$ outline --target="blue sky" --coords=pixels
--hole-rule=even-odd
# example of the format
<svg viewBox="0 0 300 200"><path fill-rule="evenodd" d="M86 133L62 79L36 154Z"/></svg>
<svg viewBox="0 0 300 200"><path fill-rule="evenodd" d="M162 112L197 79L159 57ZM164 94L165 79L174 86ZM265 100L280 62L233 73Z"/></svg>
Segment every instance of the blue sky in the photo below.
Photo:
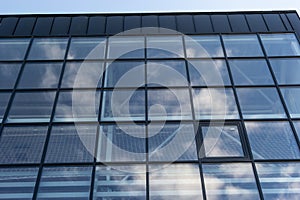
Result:
<svg viewBox="0 0 300 200"><path fill-rule="evenodd" d="M134 12L150 12L193 11L217 11L262 10L297 10L300 14L300 0L84 0L86 1L80 0L5 0L1 1L0 14L40 13L89 13Z"/></svg>

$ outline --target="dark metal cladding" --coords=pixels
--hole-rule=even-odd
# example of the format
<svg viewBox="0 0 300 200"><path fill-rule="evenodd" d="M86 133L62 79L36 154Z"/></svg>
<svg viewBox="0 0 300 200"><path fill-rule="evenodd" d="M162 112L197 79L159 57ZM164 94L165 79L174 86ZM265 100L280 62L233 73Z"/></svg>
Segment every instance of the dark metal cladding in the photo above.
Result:
<svg viewBox="0 0 300 200"><path fill-rule="evenodd" d="M33 31L33 35L40 36L48 36L50 33L53 21L53 17L38 17L36 23L36 24Z"/></svg>
<svg viewBox="0 0 300 200"><path fill-rule="evenodd" d="M232 32L231 31L230 25L228 20L227 15L213 15L212 14L211 19L213 26L215 32L226 33Z"/></svg>
<svg viewBox="0 0 300 200"><path fill-rule="evenodd" d="M18 21L18 18L16 17L5 17L7 18L2 18L1 24L0 27L0 36L11 36L13 33L15 29L16 25Z"/></svg>
<svg viewBox="0 0 300 200"><path fill-rule="evenodd" d="M90 16L89 23L87 33L89 35L104 35L105 31L105 29L106 17L102 16L92 16L91 18Z"/></svg>
<svg viewBox="0 0 300 200"><path fill-rule="evenodd" d="M87 30L88 22L88 17L86 16L81 16L77 17L73 17L72 20L70 28L70 32L68 32L72 35L85 35Z"/></svg>
<svg viewBox="0 0 300 200"><path fill-rule="evenodd" d="M268 30L263 18L261 14L247 14L246 16L250 29L251 32L267 32Z"/></svg>
<svg viewBox="0 0 300 200"><path fill-rule="evenodd" d="M228 15L229 23L230 21L231 27L233 32L248 32L250 31L248 26L247 23L247 22L244 15L240 14L231 14L233 15Z"/></svg>
<svg viewBox="0 0 300 200"><path fill-rule="evenodd" d="M263 16L268 27L269 31L278 32L282 31L286 31L286 29L284 25L282 20L281 19L279 14L263 14Z"/></svg>
<svg viewBox="0 0 300 200"><path fill-rule="evenodd" d="M68 35L70 25L71 17L55 17L52 28L51 33L51 35Z"/></svg>
<svg viewBox="0 0 300 200"><path fill-rule="evenodd" d="M20 19L16 27L16 29L14 33L14 35L19 36L29 36L33 33L32 32L36 19L35 17L23 17L25 18L20 18Z"/></svg>
<svg viewBox="0 0 300 200"><path fill-rule="evenodd" d="M176 15L177 23L177 30L180 32L185 33L183 34L195 33L195 31L193 19L192 15L178 15L177 17Z"/></svg>

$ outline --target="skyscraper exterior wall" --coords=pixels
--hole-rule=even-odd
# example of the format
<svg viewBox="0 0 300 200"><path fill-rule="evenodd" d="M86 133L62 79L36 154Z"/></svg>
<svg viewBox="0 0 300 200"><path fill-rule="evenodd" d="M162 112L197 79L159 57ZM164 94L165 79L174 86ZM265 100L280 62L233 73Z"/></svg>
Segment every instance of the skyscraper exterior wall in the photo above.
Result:
<svg viewBox="0 0 300 200"><path fill-rule="evenodd" d="M268 11L261 12L114 14L32 15L0 16L0 199L170 199L300 199L300 19L295 11Z"/></svg>

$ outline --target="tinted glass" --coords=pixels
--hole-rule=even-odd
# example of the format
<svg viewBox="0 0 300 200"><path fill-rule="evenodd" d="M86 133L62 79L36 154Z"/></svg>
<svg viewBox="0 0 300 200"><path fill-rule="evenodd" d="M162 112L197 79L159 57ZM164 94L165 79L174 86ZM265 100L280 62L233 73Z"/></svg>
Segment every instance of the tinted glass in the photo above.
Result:
<svg viewBox="0 0 300 200"><path fill-rule="evenodd" d="M298 75L300 72L300 59L294 58L289 58L287 59L270 59L271 66L277 80L278 84L300 84L300 76Z"/></svg>
<svg viewBox="0 0 300 200"><path fill-rule="evenodd" d="M0 122L2 122L3 117L7 108L8 102L10 98L11 93L3 92L1 92L0 95Z"/></svg>
<svg viewBox="0 0 300 200"><path fill-rule="evenodd" d="M300 141L300 121L294 121L293 123L296 131L297 133L298 138Z"/></svg>
<svg viewBox="0 0 300 200"><path fill-rule="evenodd" d="M0 66L0 89L11 89L14 87L16 80L18 76L19 71L21 67L21 64L15 64L5 63L1 63Z"/></svg>
<svg viewBox="0 0 300 200"><path fill-rule="evenodd" d="M180 36L150 36L146 38L147 40L147 57L150 58L173 58L182 57L184 56L183 51L183 46L182 37Z"/></svg>
<svg viewBox="0 0 300 200"><path fill-rule="evenodd" d="M136 37L138 36L132 37L128 37L114 36L116 37L111 37L109 38L108 49L108 58L116 59L119 58L143 58L145 57L144 48L144 37Z"/></svg>
<svg viewBox="0 0 300 200"><path fill-rule="evenodd" d="M27 49L30 41L30 39L1 39L0 42L0 52L1 52L0 56L0 60L23 60Z"/></svg>
<svg viewBox="0 0 300 200"><path fill-rule="evenodd" d="M284 100L288 108L289 113L292 118L300 117L300 101L299 103L300 95L300 88L281 88L281 92L284 98Z"/></svg>

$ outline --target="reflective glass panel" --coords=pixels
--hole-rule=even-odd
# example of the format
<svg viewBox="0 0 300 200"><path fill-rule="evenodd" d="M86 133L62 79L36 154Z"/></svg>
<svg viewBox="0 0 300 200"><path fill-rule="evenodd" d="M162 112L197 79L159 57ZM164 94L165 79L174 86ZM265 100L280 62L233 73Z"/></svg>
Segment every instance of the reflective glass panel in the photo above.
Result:
<svg viewBox="0 0 300 200"><path fill-rule="evenodd" d="M229 63L231 71L235 85L273 85L274 83L270 72L268 68L268 66L265 60L246 60L242 59L244 60L230 60Z"/></svg>
<svg viewBox="0 0 300 200"><path fill-rule="evenodd" d="M197 119L234 119L239 118L239 116L235 100L232 89L207 88L204 88L200 89L194 89L193 92L193 99L196 118Z"/></svg>
<svg viewBox="0 0 300 200"><path fill-rule="evenodd" d="M300 152L293 133L291 128L288 122L279 122L274 121L270 122L245 122L247 132L251 147L253 156L256 159L293 159L300 158Z"/></svg>
<svg viewBox="0 0 300 200"><path fill-rule="evenodd" d="M239 132L237 125L227 125L219 126L215 125L211 125L209 126L203 126L202 125L201 130L203 141L203 149L205 153L205 157L243 157L244 155L243 151L240 137Z"/></svg>
<svg viewBox="0 0 300 200"><path fill-rule="evenodd" d="M134 124L118 123L120 124L106 125L101 125L100 128L98 147L97 159L102 162L109 162L113 161L117 162L124 161L146 161L146 144L145 139L146 135L145 130L145 126L142 124Z"/></svg>
<svg viewBox="0 0 300 200"><path fill-rule="evenodd" d="M0 56L0 60L23 60L27 49L30 41L30 39L20 39L15 38L13 39L1 39L0 42L0 52L1 52Z"/></svg>
<svg viewBox="0 0 300 200"><path fill-rule="evenodd" d="M96 135L97 129L97 125L84 125L76 124L76 126L72 125L57 125L52 127L45 161L48 163L55 163L59 162L59 163L82 162L93 162L94 156Z"/></svg>
<svg viewBox="0 0 300 200"><path fill-rule="evenodd" d="M223 38L226 51L228 57L246 57L263 56L263 53L257 37L256 35L222 35Z"/></svg>
<svg viewBox="0 0 300 200"><path fill-rule="evenodd" d="M202 197L201 181L199 171L199 166L196 164L172 164L168 166L156 165L150 165L149 183L150 189L149 187L150 199L161 199L168 200L175 199L182 200L189 199L200 200L204 197Z"/></svg>
<svg viewBox="0 0 300 200"><path fill-rule="evenodd" d="M17 92L14 97L13 102L10 109L7 121L10 122L48 122L50 119L51 114L54 100L55 96L55 92Z"/></svg>
<svg viewBox="0 0 300 200"><path fill-rule="evenodd" d="M300 101L299 103L300 95L300 88L298 87L296 88L281 88L281 92L284 98L284 100L287 106L289 113L292 118L299 118L300 116Z"/></svg>
<svg viewBox="0 0 300 200"><path fill-rule="evenodd" d="M237 93L241 108L242 112L244 118L250 119L265 118L285 118L286 116L283 107L276 89L274 88L237 88Z"/></svg>
<svg viewBox="0 0 300 200"><path fill-rule="evenodd" d="M13 63L0 63L0 89L12 89L14 86L20 70L21 66L21 64Z"/></svg>
<svg viewBox="0 0 300 200"><path fill-rule="evenodd" d="M264 46L267 54L269 56L299 56L300 54L300 46L298 41L294 34L262 34L261 37Z"/></svg>
<svg viewBox="0 0 300 200"><path fill-rule="evenodd" d="M103 62L98 62L86 61L84 62L67 62L64 71L61 87L64 88L96 88L101 87L102 83L103 71Z"/></svg>
<svg viewBox="0 0 300 200"><path fill-rule="evenodd" d="M187 123L152 123L148 125L148 155L150 161L166 161L171 162L169 161L197 160L197 152L195 142L195 133L194 129L193 124Z"/></svg>
<svg viewBox="0 0 300 200"><path fill-rule="evenodd" d="M84 38L78 37L80 38L72 38L71 41L68 53L67 59L102 59L104 58L106 42L105 42L104 38L100 38L88 37Z"/></svg>
<svg viewBox="0 0 300 200"><path fill-rule="evenodd" d="M293 121L294 126L298 136L299 141L300 139L300 121Z"/></svg>
<svg viewBox="0 0 300 200"><path fill-rule="evenodd" d="M24 68L22 73L21 78L18 84L18 88L57 88L59 80L62 67L62 63L27 63Z"/></svg>
<svg viewBox="0 0 300 200"><path fill-rule="evenodd" d="M33 41L28 57L29 60L55 60L62 59L64 58L68 40L67 38L35 38Z"/></svg>
<svg viewBox="0 0 300 200"><path fill-rule="evenodd" d="M172 120L191 119L192 117L191 108L190 97L188 89L155 89L151 90L148 90L148 104L147 106L149 118L151 120Z"/></svg>
<svg viewBox="0 0 300 200"><path fill-rule="evenodd" d="M193 86L216 86L231 85L228 73L227 66L224 60L219 59L219 60L215 59L213 60L190 60L189 63L189 72L191 84Z"/></svg>
<svg viewBox="0 0 300 200"><path fill-rule="evenodd" d="M7 92L1 92L0 95L0 122L2 122L3 117L7 108L8 102L10 98L10 96L11 94Z"/></svg>
<svg viewBox="0 0 300 200"><path fill-rule="evenodd" d="M15 168L11 167L9 168L0 168L0 178L1 182L0 187L0 199L9 199L28 200L32 199L36 180L38 172L38 168Z"/></svg>
<svg viewBox="0 0 300 200"><path fill-rule="evenodd" d="M107 64L105 80L105 87L136 87L143 86L145 83L145 66L144 62L131 62L133 61L128 62L124 61L125 62L117 61L115 62L109 63Z"/></svg>
<svg viewBox="0 0 300 200"><path fill-rule="evenodd" d="M219 36L215 35L217 36L189 36L191 37L185 36L185 40L186 52L188 58L200 58L207 57L205 58L218 57L223 57L224 55Z"/></svg>
<svg viewBox="0 0 300 200"><path fill-rule="evenodd" d="M114 36L109 38L108 47L108 58L114 59L121 58L143 58L145 57L144 48L144 37L134 36L135 37L125 36Z"/></svg>
<svg viewBox="0 0 300 200"><path fill-rule="evenodd" d="M264 198L265 199L286 199L295 200L300 198L300 163L286 162L288 163L256 163L256 166Z"/></svg>
<svg viewBox="0 0 300 200"><path fill-rule="evenodd" d="M145 166L141 165L129 165L123 166L114 166L113 167L107 166L102 166L96 167L95 183L94 192L94 199L101 200L99 199L128 200L146 200L146 179Z"/></svg>
<svg viewBox="0 0 300 200"><path fill-rule="evenodd" d="M249 200L260 199L253 172L251 164L245 163L230 163L226 164L204 164L203 167L204 180L205 184L207 199L238 199Z"/></svg>
<svg viewBox="0 0 300 200"><path fill-rule="evenodd" d="M150 36L146 38L147 42L147 57L150 58L171 58L184 57L182 37L180 36Z"/></svg>
<svg viewBox="0 0 300 200"><path fill-rule="evenodd" d="M299 77L300 69L300 59L294 58L289 58L287 59L270 59L271 66L277 80L278 84L300 84L300 75Z"/></svg>
<svg viewBox="0 0 300 200"><path fill-rule="evenodd" d="M0 141L0 163L3 164L27 163L39 163L43 152L44 143L46 139L46 137L48 126L15 126L11 127L7 126L3 130Z"/></svg>
<svg viewBox="0 0 300 200"><path fill-rule="evenodd" d="M38 192L37 199L61 199L88 200L91 188L90 187L91 181L92 167L44 167L43 170Z"/></svg>

